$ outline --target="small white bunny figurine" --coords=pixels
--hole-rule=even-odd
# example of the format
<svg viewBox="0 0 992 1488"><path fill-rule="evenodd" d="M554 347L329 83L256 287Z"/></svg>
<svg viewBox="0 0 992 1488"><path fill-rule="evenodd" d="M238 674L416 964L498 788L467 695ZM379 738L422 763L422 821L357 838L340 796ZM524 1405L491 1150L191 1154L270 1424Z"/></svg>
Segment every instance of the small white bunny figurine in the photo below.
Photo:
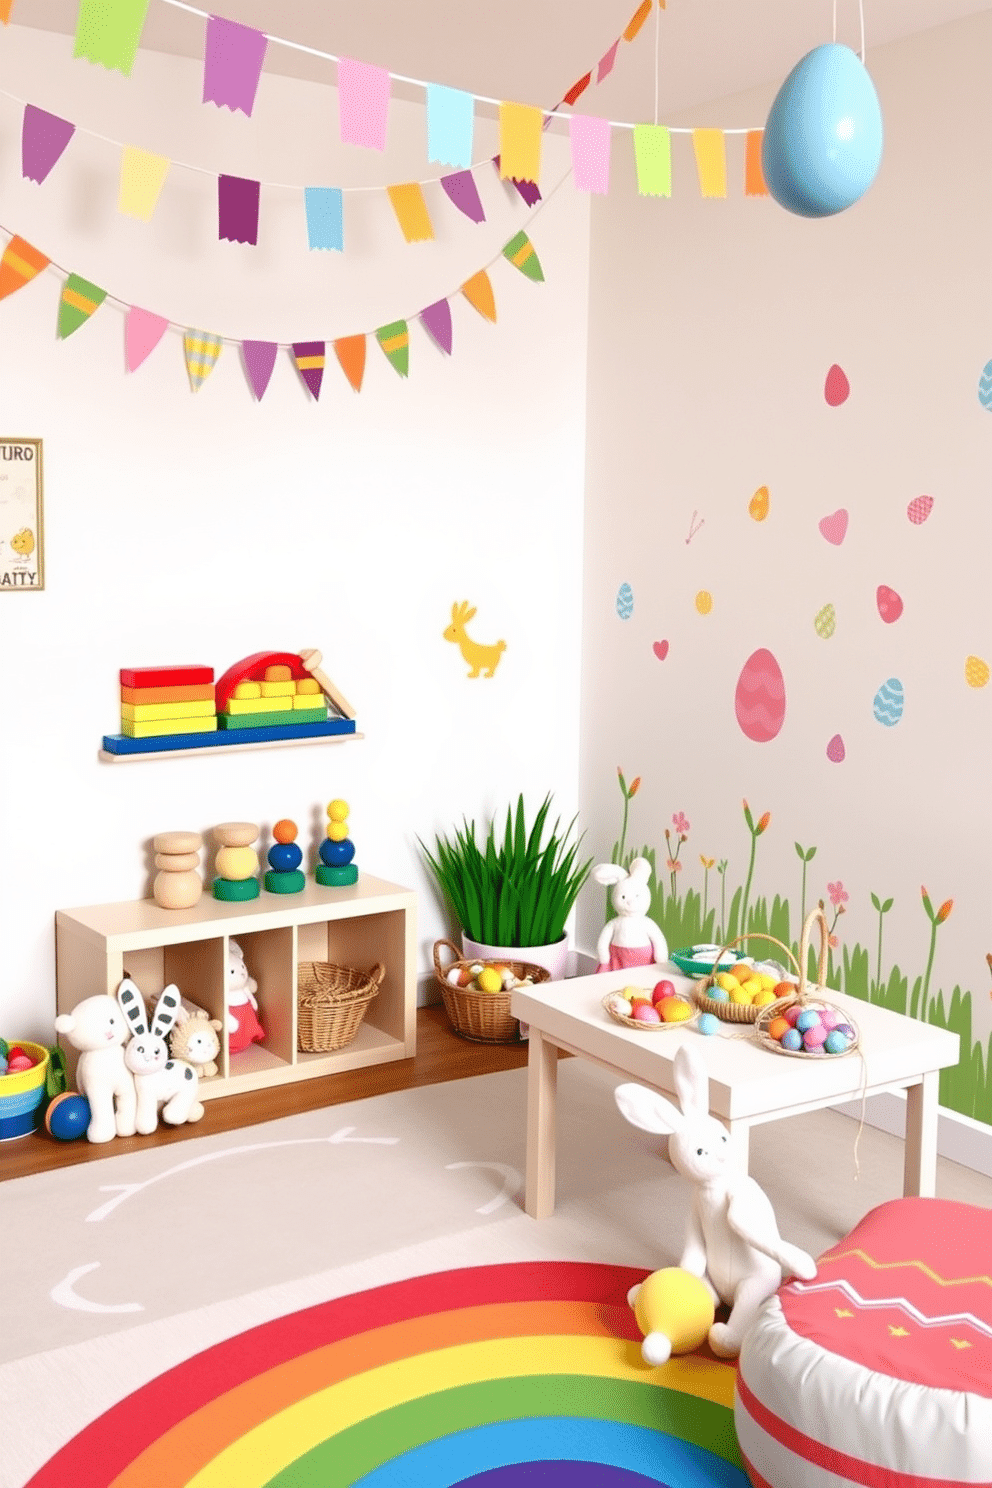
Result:
<svg viewBox="0 0 992 1488"><path fill-rule="evenodd" d="M785 1274L810 1280L818 1273L815 1261L805 1252L781 1239L770 1201L754 1179L730 1165L728 1135L721 1123L708 1114L708 1076L699 1054L688 1045L678 1048L673 1063L676 1088L682 1110L655 1092L635 1084L624 1084L614 1091L618 1107L627 1121L649 1133L669 1133L669 1157L676 1170L696 1186L680 1266L703 1280L717 1300L732 1307L727 1323L715 1322L709 1330L709 1344L715 1354L731 1359L739 1354L742 1341L763 1302L779 1288Z"/></svg>
<svg viewBox="0 0 992 1488"><path fill-rule="evenodd" d="M667 942L659 927L647 914L651 900L650 887L651 865L647 859L638 856L631 863L628 871L618 864L608 863L599 864L593 869L592 876L597 883L607 886L613 885L610 902L617 915L608 921L597 941L597 971L601 972L651 964L667 960L668 954Z"/></svg>
<svg viewBox="0 0 992 1488"><path fill-rule="evenodd" d="M158 1106L163 1103L162 1119L171 1126L198 1121L204 1114L203 1105L197 1100L198 1078L196 1070L188 1063L170 1058L166 1037L176 1021L181 1008L180 992L175 984L168 985L158 997L150 1029L143 998L135 982L126 976L117 990L117 998L132 1035L124 1050L124 1064L133 1075L137 1099L136 1131L140 1134L151 1134L158 1126Z"/></svg>

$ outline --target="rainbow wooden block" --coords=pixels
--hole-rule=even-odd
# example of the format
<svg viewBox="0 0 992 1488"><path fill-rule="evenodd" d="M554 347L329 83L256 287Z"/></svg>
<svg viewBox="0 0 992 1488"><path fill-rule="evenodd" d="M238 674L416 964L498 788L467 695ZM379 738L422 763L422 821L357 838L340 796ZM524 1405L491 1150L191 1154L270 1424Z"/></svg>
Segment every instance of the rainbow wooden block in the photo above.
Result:
<svg viewBox="0 0 992 1488"><path fill-rule="evenodd" d="M157 737L132 738L122 734L103 736L102 747L106 753L117 755L175 751L294 740L354 734L356 730L355 720L328 717L325 721L300 725L287 724L261 731L256 728L231 728L207 734L185 733L169 734Z"/></svg>
<svg viewBox="0 0 992 1488"><path fill-rule="evenodd" d="M214 688L212 683L187 686L136 688L121 685L121 701L136 704L153 704L169 702L204 701L214 702Z"/></svg>
<svg viewBox="0 0 992 1488"><path fill-rule="evenodd" d="M125 736L135 739L141 739L159 736L175 737L179 720L174 718L140 721L123 718L121 726L122 732ZM181 719L181 727L186 734L214 732L218 729L219 720L215 714L207 717Z"/></svg>
<svg viewBox="0 0 992 1488"><path fill-rule="evenodd" d="M121 708L122 719L137 721L178 720L186 720L216 716L212 698L201 700L161 702L136 702L122 701Z"/></svg>
<svg viewBox="0 0 992 1488"><path fill-rule="evenodd" d="M208 683L212 684L214 680L214 668L200 665L187 665L149 668L122 668L119 674L121 687L134 688L151 688L184 686Z"/></svg>
<svg viewBox="0 0 992 1488"><path fill-rule="evenodd" d="M217 725L219 729L262 730L281 725L291 719L294 724L301 725L321 722L327 719L327 710L325 706L306 710L289 709L266 713L252 713L247 715L222 713L217 716Z"/></svg>

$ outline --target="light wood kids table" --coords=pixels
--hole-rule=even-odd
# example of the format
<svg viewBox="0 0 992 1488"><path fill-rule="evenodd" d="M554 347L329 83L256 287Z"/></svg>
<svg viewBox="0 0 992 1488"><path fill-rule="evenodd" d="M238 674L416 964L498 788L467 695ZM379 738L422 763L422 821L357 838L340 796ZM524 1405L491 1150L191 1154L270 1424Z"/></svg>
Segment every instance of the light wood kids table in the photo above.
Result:
<svg viewBox="0 0 992 1488"><path fill-rule="evenodd" d="M710 1112L727 1127L735 1158L746 1170L750 1127L876 1093L906 1089L907 1097L903 1194L933 1197L935 1192L939 1070L959 1062L959 1035L830 990L827 998L848 1013L861 1031L861 1050L844 1056L802 1059L779 1054L741 1036L751 1025L725 1022L717 1035L702 1036L693 1024L643 1034L613 1021L601 1004L605 994L634 984L649 988L664 976L691 999L692 981L667 964L545 983L511 993L511 1013L529 1026L527 1144L525 1208L537 1220L551 1215L555 1202L557 1051L561 1050L596 1063L624 1079L644 1084L676 1100L672 1061L679 1046L692 1040L709 1072Z"/></svg>

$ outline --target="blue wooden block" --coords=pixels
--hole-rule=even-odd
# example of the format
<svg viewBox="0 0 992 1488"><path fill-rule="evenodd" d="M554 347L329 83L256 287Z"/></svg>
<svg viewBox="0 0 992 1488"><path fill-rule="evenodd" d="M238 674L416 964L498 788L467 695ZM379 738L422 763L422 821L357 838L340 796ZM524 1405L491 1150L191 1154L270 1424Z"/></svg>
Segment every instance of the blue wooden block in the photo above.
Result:
<svg viewBox="0 0 992 1488"><path fill-rule="evenodd" d="M238 744L261 744L266 742L302 738L354 734L356 730L356 721L337 718L322 722L298 725L287 724L265 729L232 729L217 733L199 734L179 733L132 740L122 734L103 736L102 747L108 753L120 755L152 753L188 749L212 748L216 749Z"/></svg>

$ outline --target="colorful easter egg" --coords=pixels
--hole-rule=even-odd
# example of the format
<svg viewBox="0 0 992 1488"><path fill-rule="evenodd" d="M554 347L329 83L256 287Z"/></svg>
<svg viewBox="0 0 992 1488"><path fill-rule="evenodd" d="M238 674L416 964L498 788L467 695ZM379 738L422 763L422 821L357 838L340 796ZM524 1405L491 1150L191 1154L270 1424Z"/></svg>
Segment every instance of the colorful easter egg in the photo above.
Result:
<svg viewBox="0 0 992 1488"><path fill-rule="evenodd" d="M840 545L844 540L848 528L849 515L846 509L840 509L821 519L818 524L818 528L822 536L833 545Z"/></svg>
<svg viewBox="0 0 992 1488"><path fill-rule="evenodd" d="M760 647L747 659L740 673L735 692L735 711L738 723L745 736L757 743L767 742L777 736L784 721L786 702L784 678L778 663L769 650Z"/></svg>
<svg viewBox="0 0 992 1488"><path fill-rule="evenodd" d="M903 601L897 592L885 585L879 585L876 592L876 602L879 614L883 622L890 624L899 619L903 612Z"/></svg>
<svg viewBox="0 0 992 1488"><path fill-rule="evenodd" d="M907 508L907 516L910 522L915 525L921 525L927 520L933 508L934 500L930 495L920 495L909 502Z"/></svg>
<svg viewBox="0 0 992 1488"><path fill-rule="evenodd" d="M655 655L658 659L663 661L667 657L669 650L669 641L666 639L661 641L655 641L652 648Z"/></svg>
<svg viewBox="0 0 992 1488"><path fill-rule="evenodd" d="M839 365L833 364L829 369L825 380L824 395L827 404L832 407L836 407L846 401L850 392L850 385L847 376Z"/></svg>
<svg viewBox="0 0 992 1488"><path fill-rule="evenodd" d="M829 639L834 635L836 627L836 618L835 609L833 603L827 603L819 610L814 619L814 627L817 635L824 639Z"/></svg>
<svg viewBox="0 0 992 1488"><path fill-rule="evenodd" d="M979 657L971 655L966 659L965 668L965 680L970 687L979 688L986 686L990 678L990 666Z"/></svg>
<svg viewBox="0 0 992 1488"><path fill-rule="evenodd" d="M620 620L628 620L632 615L634 604L634 598L631 586L625 582L619 588L616 599L616 610Z"/></svg>
<svg viewBox="0 0 992 1488"><path fill-rule="evenodd" d="M876 693L873 704L873 712L877 721L887 727L893 727L901 720L904 707L904 691L901 681L896 678L889 678L881 686Z"/></svg>
<svg viewBox="0 0 992 1488"><path fill-rule="evenodd" d="M711 612L713 604L712 595L707 591L700 591L696 594L695 601L695 608L700 615L705 615Z"/></svg>
<svg viewBox="0 0 992 1488"><path fill-rule="evenodd" d="M992 411L992 360L984 366L979 380L978 391L978 399L982 406L988 410Z"/></svg>
<svg viewBox="0 0 992 1488"><path fill-rule="evenodd" d="M832 736L826 747L826 755L828 760L835 763L843 762L846 756L846 748L842 737L839 733Z"/></svg>
<svg viewBox="0 0 992 1488"><path fill-rule="evenodd" d="M756 490L749 503L748 512L752 519L758 522L764 521L769 513L770 501L768 486L762 486Z"/></svg>

